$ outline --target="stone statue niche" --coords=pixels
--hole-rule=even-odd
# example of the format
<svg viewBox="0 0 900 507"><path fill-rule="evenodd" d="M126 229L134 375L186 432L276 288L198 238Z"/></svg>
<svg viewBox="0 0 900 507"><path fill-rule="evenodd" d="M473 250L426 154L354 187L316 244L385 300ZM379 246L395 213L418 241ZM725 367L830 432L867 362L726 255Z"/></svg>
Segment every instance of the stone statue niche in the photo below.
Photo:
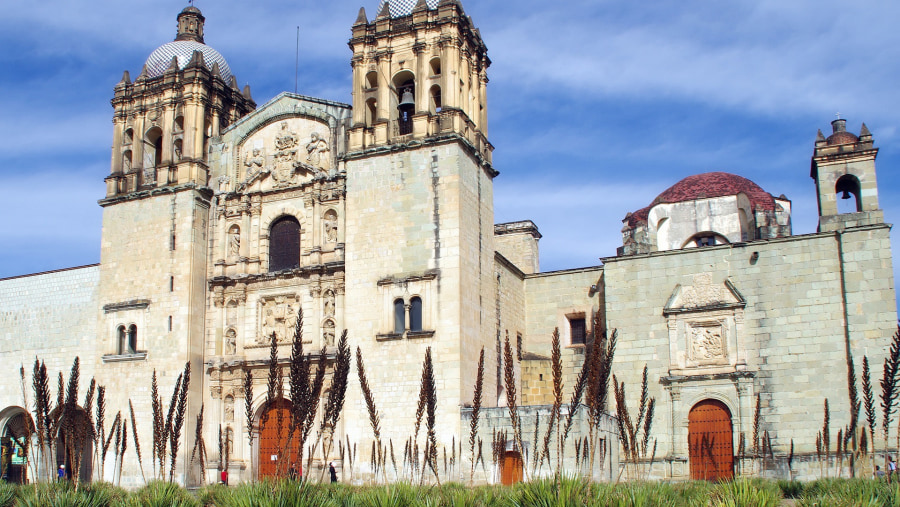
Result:
<svg viewBox="0 0 900 507"><path fill-rule="evenodd" d="M338 242L338 219L336 211L332 210L328 210L323 216L325 240L329 244Z"/></svg>

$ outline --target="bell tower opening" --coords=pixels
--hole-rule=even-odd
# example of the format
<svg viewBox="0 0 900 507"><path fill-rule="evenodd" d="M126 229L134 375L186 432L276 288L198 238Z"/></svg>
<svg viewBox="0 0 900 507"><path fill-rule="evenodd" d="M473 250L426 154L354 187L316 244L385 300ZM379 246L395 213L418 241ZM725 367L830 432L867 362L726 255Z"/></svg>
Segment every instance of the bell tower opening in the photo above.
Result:
<svg viewBox="0 0 900 507"><path fill-rule="evenodd" d="M884 223L883 211L879 207L875 161L879 149L874 147L873 136L863 122L858 136L846 130L846 119L838 118L832 122L832 134L826 138L820 130L817 135L810 173L815 182L818 196L819 224L819 232L831 232L850 228Z"/></svg>
<svg viewBox="0 0 900 507"><path fill-rule="evenodd" d="M456 135L475 147L480 157L490 164L493 147L487 139L487 70L491 64L486 47L471 19L457 0L382 0L375 20L369 21L363 8L352 28L352 36L349 44L353 54L351 61L353 72L353 119L349 135L348 152L355 152L372 147Z"/></svg>

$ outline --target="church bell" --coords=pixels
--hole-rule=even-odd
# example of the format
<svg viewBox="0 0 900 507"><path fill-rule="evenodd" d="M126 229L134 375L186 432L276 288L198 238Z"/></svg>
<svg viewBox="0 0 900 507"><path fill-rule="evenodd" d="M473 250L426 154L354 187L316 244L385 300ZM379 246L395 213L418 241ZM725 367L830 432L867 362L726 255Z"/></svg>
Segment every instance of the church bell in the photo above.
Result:
<svg viewBox="0 0 900 507"><path fill-rule="evenodd" d="M414 98L410 88L405 88L402 93L401 100L399 106L401 108L414 106L415 104Z"/></svg>

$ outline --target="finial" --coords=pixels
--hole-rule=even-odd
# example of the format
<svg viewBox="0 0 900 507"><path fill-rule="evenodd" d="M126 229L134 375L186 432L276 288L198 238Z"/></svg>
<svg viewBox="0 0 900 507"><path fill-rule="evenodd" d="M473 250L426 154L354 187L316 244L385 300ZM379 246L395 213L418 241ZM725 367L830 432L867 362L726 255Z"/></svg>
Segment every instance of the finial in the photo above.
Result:
<svg viewBox="0 0 900 507"><path fill-rule="evenodd" d="M221 73L218 62L214 62L213 68L211 70L213 76L221 78Z"/></svg>
<svg viewBox="0 0 900 507"><path fill-rule="evenodd" d="M427 10L428 6L426 0L418 0L414 8L414 10Z"/></svg>
<svg viewBox="0 0 900 507"><path fill-rule="evenodd" d="M865 136L871 136L871 133L864 122L863 121L860 131L860 137Z"/></svg>
<svg viewBox="0 0 900 507"><path fill-rule="evenodd" d="M368 22L366 12L364 7L361 7L358 16L354 25L367 24Z"/></svg>
<svg viewBox="0 0 900 507"><path fill-rule="evenodd" d="M232 74L229 84L230 87L236 90L239 90L239 85L237 80L235 76L233 75Z"/></svg>
<svg viewBox="0 0 900 507"><path fill-rule="evenodd" d="M142 70L137 78L137 80L139 80L146 79L148 74L148 69L146 64L145 63L142 69Z"/></svg>
<svg viewBox="0 0 900 507"><path fill-rule="evenodd" d="M818 129L816 138L816 142L822 142L826 141L826 139L821 130L822 129Z"/></svg>
<svg viewBox="0 0 900 507"><path fill-rule="evenodd" d="M386 17L390 17L390 0L386 0L383 4L381 9L377 17L380 18Z"/></svg>
<svg viewBox="0 0 900 507"><path fill-rule="evenodd" d="M242 92L243 97L248 100L252 100L250 85L248 83L244 88Z"/></svg>
<svg viewBox="0 0 900 507"><path fill-rule="evenodd" d="M123 76L120 82L121 83L126 85L131 83L130 74L128 70L124 70Z"/></svg>
<svg viewBox="0 0 900 507"><path fill-rule="evenodd" d="M177 56L173 56L170 62L170 64L166 71L177 71L179 68L178 59L177 61Z"/></svg>

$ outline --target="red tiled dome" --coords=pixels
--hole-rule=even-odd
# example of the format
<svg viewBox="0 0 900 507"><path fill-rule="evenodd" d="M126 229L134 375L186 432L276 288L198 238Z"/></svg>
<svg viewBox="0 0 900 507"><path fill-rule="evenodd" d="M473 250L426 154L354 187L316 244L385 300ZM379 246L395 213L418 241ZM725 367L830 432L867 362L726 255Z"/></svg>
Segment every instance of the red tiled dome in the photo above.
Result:
<svg viewBox="0 0 900 507"><path fill-rule="evenodd" d="M628 217L629 225L646 222L651 209L658 204L683 202L734 195L744 193L749 199L754 212L758 209L769 210L775 210L775 201L771 194L767 192L750 180L733 174L722 172L711 172L690 176L683 179L657 196L649 206L635 212Z"/></svg>
<svg viewBox="0 0 900 507"><path fill-rule="evenodd" d="M833 134L826 139L826 143L830 146L832 145L853 144L857 143L859 140L857 136L849 132L845 131L838 131Z"/></svg>

